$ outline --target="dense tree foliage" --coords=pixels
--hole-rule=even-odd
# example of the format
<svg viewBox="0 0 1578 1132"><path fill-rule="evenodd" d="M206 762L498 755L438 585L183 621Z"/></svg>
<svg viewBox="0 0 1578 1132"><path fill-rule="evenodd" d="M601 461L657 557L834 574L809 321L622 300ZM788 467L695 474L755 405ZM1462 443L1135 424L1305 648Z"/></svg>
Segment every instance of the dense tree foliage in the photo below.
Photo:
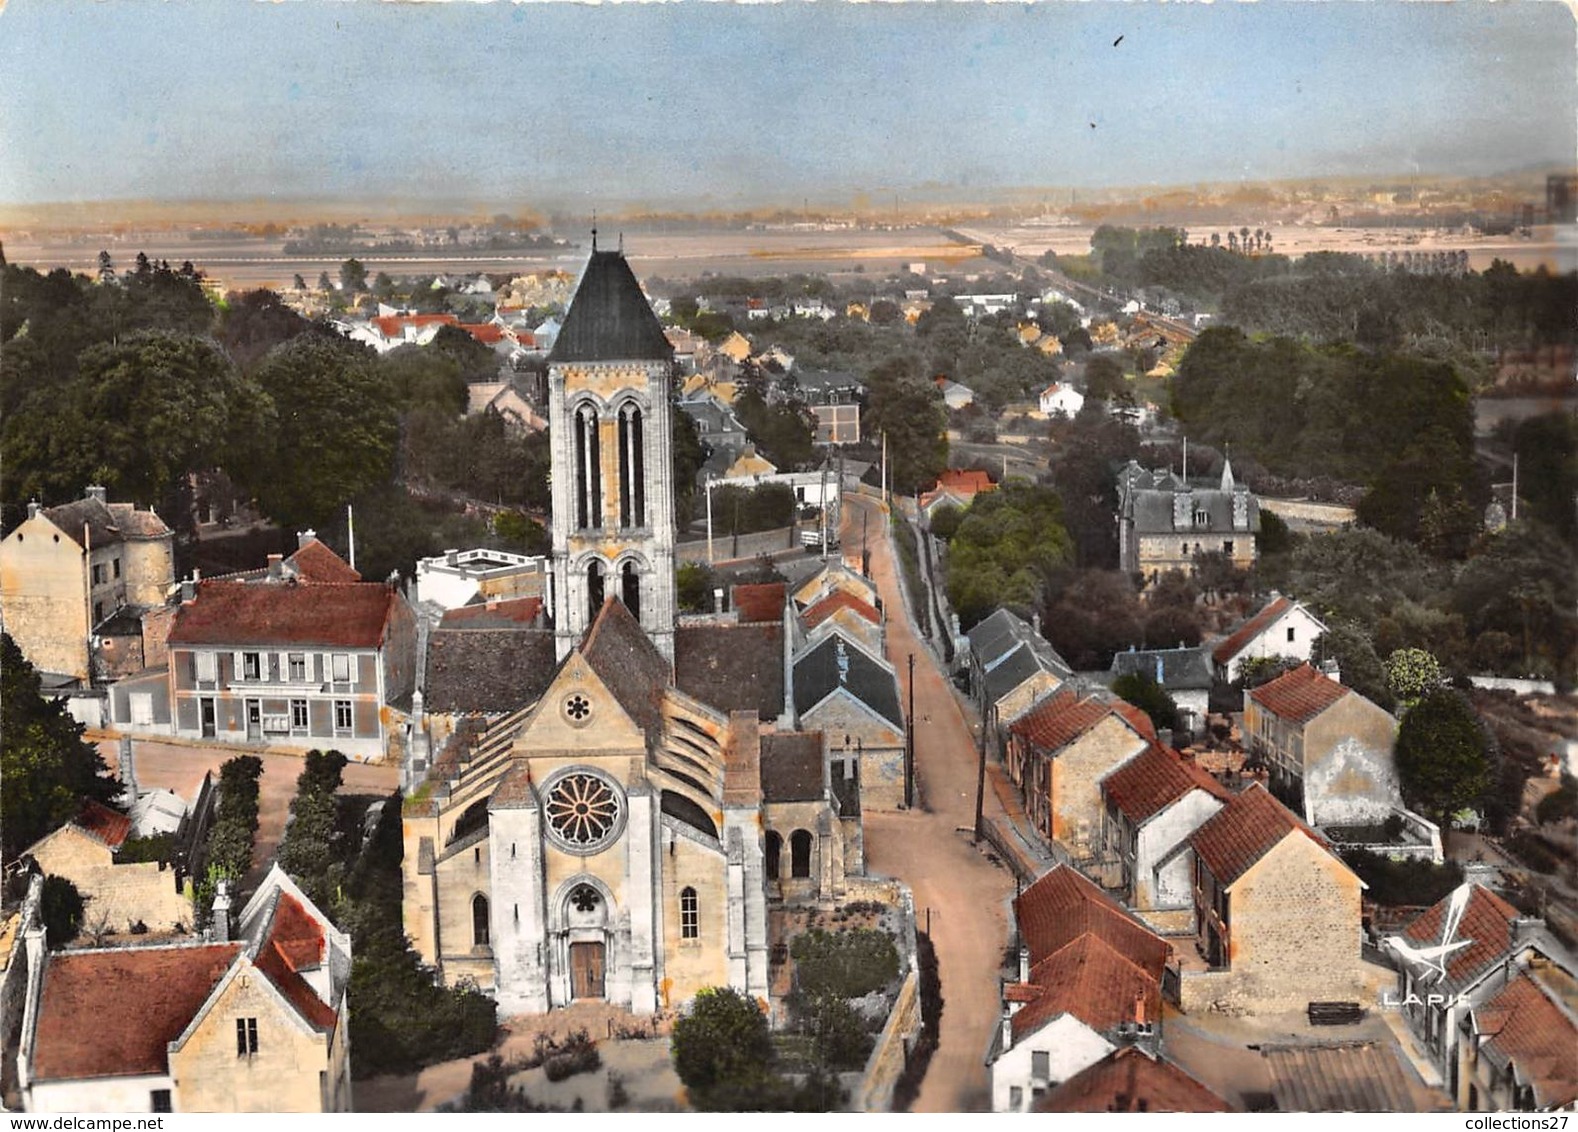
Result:
<svg viewBox="0 0 1578 1132"><path fill-rule="evenodd" d="M1438 687L1426 692L1402 718L1395 746L1395 760L1404 797L1409 806L1433 817L1446 830L1453 814L1482 805L1493 784L1495 771L1490 734L1468 699L1452 688Z"/></svg>
<svg viewBox="0 0 1578 1132"><path fill-rule="evenodd" d="M1326 631L1317 638L1312 649L1312 660L1318 664L1333 660L1337 664L1340 682L1384 709L1393 710L1395 701L1387 680L1387 673L1370 636L1365 630L1352 622L1333 620Z"/></svg>
<svg viewBox="0 0 1578 1132"><path fill-rule="evenodd" d="M1098 405L1088 402L1073 421L1052 421L1049 431L1054 447L1049 463L1051 481L1062 501L1065 526L1074 542L1077 562L1081 567L1111 569L1118 567L1118 538L1113 518L1118 507L1117 470L1140 454L1140 438L1134 426L1105 414Z"/></svg>
<svg viewBox="0 0 1578 1132"><path fill-rule="evenodd" d="M914 356L897 356L871 370L867 378L867 403L862 423L862 434L880 445L880 437L886 435L891 485L898 494L915 494L932 484L947 465L948 443L943 405L934 384L923 375Z"/></svg>
<svg viewBox="0 0 1578 1132"><path fill-rule="evenodd" d="M344 848L338 835L338 806L335 795L341 784L347 759L338 751L323 752L314 748L305 756L303 769L297 780L297 793L291 804L289 823L279 849L279 862L315 904L329 908L345 874Z"/></svg>
<svg viewBox="0 0 1578 1132"><path fill-rule="evenodd" d="M73 882L63 876L45 875L40 896L40 918L44 926L47 945L53 948L63 947L77 937L83 924L86 907L86 900Z"/></svg>
<svg viewBox="0 0 1578 1132"><path fill-rule="evenodd" d="M1112 691L1122 699L1144 711L1157 729L1174 729L1177 725L1177 705L1170 695L1151 677L1143 673L1131 673L1119 677L1113 684Z"/></svg>
<svg viewBox="0 0 1578 1132"><path fill-rule="evenodd" d="M765 1076L774 1055L767 1020L755 999L729 988L708 988L697 992L690 1012L675 1023L672 1036L672 1054L676 1070L697 1108L705 1108L704 1098L712 1090L725 1084L746 1082Z"/></svg>
<svg viewBox="0 0 1578 1132"><path fill-rule="evenodd" d="M1057 492L1049 487L1011 479L994 491L976 495L948 545L948 597L964 628L969 628L1002 604L1030 607L1039 604L1048 574L1073 560L1073 545L1062 525L1062 505Z"/></svg>
<svg viewBox="0 0 1578 1132"><path fill-rule="evenodd" d="M111 806L122 791L121 783L111 776L97 748L83 740L84 727L67 714L64 701L42 696L39 674L8 635L0 635L0 782L0 848L8 862L37 840L72 819L87 798Z"/></svg>
<svg viewBox="0 0 1578 1132"><path fill-rule="evenodd" d="M1080 671L1109 669L1114 653L1140 644L1144 638L1142 610L1129 575L1113 570L1082 570L1056 572L1048 585L1042 621L1044 634L1068 664Z"/></svg>

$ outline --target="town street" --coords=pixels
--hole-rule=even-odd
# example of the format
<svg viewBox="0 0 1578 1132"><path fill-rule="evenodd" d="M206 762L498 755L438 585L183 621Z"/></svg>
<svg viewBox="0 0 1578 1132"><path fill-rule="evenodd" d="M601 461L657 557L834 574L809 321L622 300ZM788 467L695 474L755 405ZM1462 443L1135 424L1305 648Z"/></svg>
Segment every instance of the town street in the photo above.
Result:
<svg viewBox="0 0 1578 1132"><path fill-rule="evenodd" d="M908 705L908 657L915 654L914 725L918 807L908 812L865 812L864 819L867 871L902 878L913 890L919 929L925 930L929 910L931 939L938 956L943 1001L939 1045L913 1109L928 1112L986 1111L991 1107L984 1056L1000 1012L998 973L1008 938L1009 902L1014 890L1012 874L972 844L968 831L974 825L977 764L975 740L949 684L923 643L917 639L897 581L893 547L885 527L888 518L873 501L846 492L843 549L858 561L863 516L869 540L870 571L885 605L888 659L896 666ZM996 798L987 792L987 814L1001 813Z"/></svg>

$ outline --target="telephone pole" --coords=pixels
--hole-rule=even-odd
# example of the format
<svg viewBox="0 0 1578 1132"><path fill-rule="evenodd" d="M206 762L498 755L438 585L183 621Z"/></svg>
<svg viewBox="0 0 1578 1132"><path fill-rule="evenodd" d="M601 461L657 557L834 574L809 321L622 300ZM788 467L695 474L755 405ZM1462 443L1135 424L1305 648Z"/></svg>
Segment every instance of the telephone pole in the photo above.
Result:
<svg viewBox="0 0 1578 1132"><path fill-rule="evenodd" d="M914 703L915 699L914 674L915 657L912 651L908 656L908 672L909 676L907 725L906 731L905 770L905 803L907 808L913 808L914 802L915 755L914 748Z"/></svg>

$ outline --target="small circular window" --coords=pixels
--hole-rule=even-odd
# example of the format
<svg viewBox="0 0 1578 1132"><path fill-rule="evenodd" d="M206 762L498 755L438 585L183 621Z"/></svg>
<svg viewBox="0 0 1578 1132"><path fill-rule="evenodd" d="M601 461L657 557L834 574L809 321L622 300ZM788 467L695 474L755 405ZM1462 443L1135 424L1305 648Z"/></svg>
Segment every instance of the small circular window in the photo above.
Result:
<svg viewBox="0 0 1578 1132"><path fill-rule="evenodd" d="M591 720L593 709L592 701L584 694L577 692L566 697L562 704L562 712L565 719L573 726L579 727L587 725Z"/></svg>
<svg viewBox="0 0 1578 1132"><path fill-rule="evenodd" d="M569 850L584 853L598 850L618 835L622 828L624 813L620 794L614 783L598 774L576 770L549 782L546 791L546 814L549 828L556 841Z"/></svg>

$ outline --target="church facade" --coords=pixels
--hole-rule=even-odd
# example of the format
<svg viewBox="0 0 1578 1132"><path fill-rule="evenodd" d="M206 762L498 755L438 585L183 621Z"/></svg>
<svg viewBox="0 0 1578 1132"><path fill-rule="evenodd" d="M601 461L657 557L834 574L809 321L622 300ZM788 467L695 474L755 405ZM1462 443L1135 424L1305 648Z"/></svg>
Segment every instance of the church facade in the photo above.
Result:
<svg viewBox="0 0 1578 1132"><path fill-rule="evenodd" d="M552 629L557 665L539 696L510 715L460 727L404 802L403 915L413 946L449 985L467 979L495 995L503 1014L541 1012L579 1000L605 1000L639 1013L680 1007L705 987L727 986L761 998L769 993L769 902L836 898L845 876L845 841L859 838L859 814L844 815L827 779L821 736L778 731L764 713L714 695L710 703L675 686L676 635L689 658L709 635L676 623L668 344L623 255L596 251L595 246L548 364L553 502Z"/></svg>

